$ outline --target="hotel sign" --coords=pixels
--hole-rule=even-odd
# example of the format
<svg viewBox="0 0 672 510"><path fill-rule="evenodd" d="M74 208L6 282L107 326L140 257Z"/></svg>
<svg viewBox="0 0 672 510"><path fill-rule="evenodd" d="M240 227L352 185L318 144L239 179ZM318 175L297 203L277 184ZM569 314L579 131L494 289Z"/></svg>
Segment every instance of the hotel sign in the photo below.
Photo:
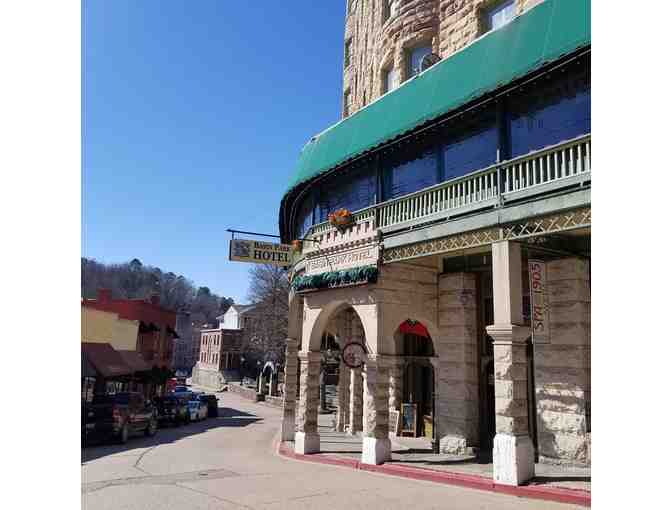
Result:
<svg viewBox="0 0 672 510"><path fill-rule="evenodd" d="M379 248L376 244L368 246L331 254L324 254L312 256L306 260L305 271L305 275L317 274L327 272L344 270L367 265L376 265L379 257Z"/></svg>
<svg viewBox="0 0 672 510"><path fill-rule="evenodd" d="M264 264L270 264L284 267L291 265L291 258L292 248L290 245L251 240L239 239L232 239L230 242L229 260L235 261Z"/></svg>
<svg viewBox="0 0 672 510"><path fill-rule="evenodd" d="M530 295L532 340L536 344L550 343L550 335L548 291L546 281L546 266L545 262L537 260L529 260Z"/></svg>

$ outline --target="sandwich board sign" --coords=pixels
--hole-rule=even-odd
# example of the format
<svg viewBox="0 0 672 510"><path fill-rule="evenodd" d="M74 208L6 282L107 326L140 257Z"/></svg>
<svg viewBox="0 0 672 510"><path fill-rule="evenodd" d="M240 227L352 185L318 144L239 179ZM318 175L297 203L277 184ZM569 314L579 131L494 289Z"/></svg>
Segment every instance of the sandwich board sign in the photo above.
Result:
<svg viewBox="0 0 672 510"><path fill-rule="evenodd" d="M253 240L241 239L231 239L230 243L229 260L243 262L265 264L270 264L284 267L291 265L291 258L292 248L290 245Z"/></svg>

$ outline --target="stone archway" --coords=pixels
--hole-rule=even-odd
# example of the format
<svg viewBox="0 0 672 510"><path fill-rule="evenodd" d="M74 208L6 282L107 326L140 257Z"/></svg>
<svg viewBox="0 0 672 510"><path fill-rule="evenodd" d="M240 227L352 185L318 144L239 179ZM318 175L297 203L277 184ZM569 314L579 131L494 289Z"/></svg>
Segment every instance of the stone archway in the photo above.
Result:
<svg viewBox="0 0 672 510"><path fill-rule="evenodd" d="M320 441L318 429L318 420L320 401L320 380L322 357L321 348L325 335L333 335L341 348L347 343L353 340L362 344L366 344L363 323L354 307L346 301L331 301L318 308L307 307L304 311L303 337L306 341L299 355L300 365L299 399L297 427L295 438L295 451L303 454L320 452ZM362 419L361 372L350 371L341 363L339 367L339 390L337 411L338 423L342 430L346 423L350 424L353 433L362 430ZM345 407L346 381L350 382L347 386L353 395L349 398L347 416Z"/></svg>

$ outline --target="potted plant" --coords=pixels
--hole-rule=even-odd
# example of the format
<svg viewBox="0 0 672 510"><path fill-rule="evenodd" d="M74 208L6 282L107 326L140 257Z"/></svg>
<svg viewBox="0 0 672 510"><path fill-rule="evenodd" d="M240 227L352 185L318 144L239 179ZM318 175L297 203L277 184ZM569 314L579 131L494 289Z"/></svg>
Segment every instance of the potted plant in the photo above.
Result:
<svg viewBox="0 0 672 510"><path fill-rule="evenodd" d="M328 219L330 224L335 227L340 231L344 230L354 222L351 212L344 208L341 208L328 215Z"/></svg>

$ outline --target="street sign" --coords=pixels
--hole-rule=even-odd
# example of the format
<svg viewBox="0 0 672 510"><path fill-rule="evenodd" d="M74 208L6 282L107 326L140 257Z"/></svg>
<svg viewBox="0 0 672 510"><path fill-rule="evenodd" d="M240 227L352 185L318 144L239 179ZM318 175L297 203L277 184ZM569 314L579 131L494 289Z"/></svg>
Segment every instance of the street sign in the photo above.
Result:
<svg viewBox="0 0 672 510"><path fill-rule="evenodd" d="M531 308L532 341L537 344L546 343L550 343L550 333L548 291L546 283L546 266L545 262L538 260L529 260L529 268Z"/></svg>
<svg viewBox="0 0 672 510"><path fill-rule="evenodd" d="M292 247L290 245L243 239L231 239L230 243L229 260L235 261L264 264L270 264L280 266L289 266L291 263L290 259L292 251Z"/></svg>

